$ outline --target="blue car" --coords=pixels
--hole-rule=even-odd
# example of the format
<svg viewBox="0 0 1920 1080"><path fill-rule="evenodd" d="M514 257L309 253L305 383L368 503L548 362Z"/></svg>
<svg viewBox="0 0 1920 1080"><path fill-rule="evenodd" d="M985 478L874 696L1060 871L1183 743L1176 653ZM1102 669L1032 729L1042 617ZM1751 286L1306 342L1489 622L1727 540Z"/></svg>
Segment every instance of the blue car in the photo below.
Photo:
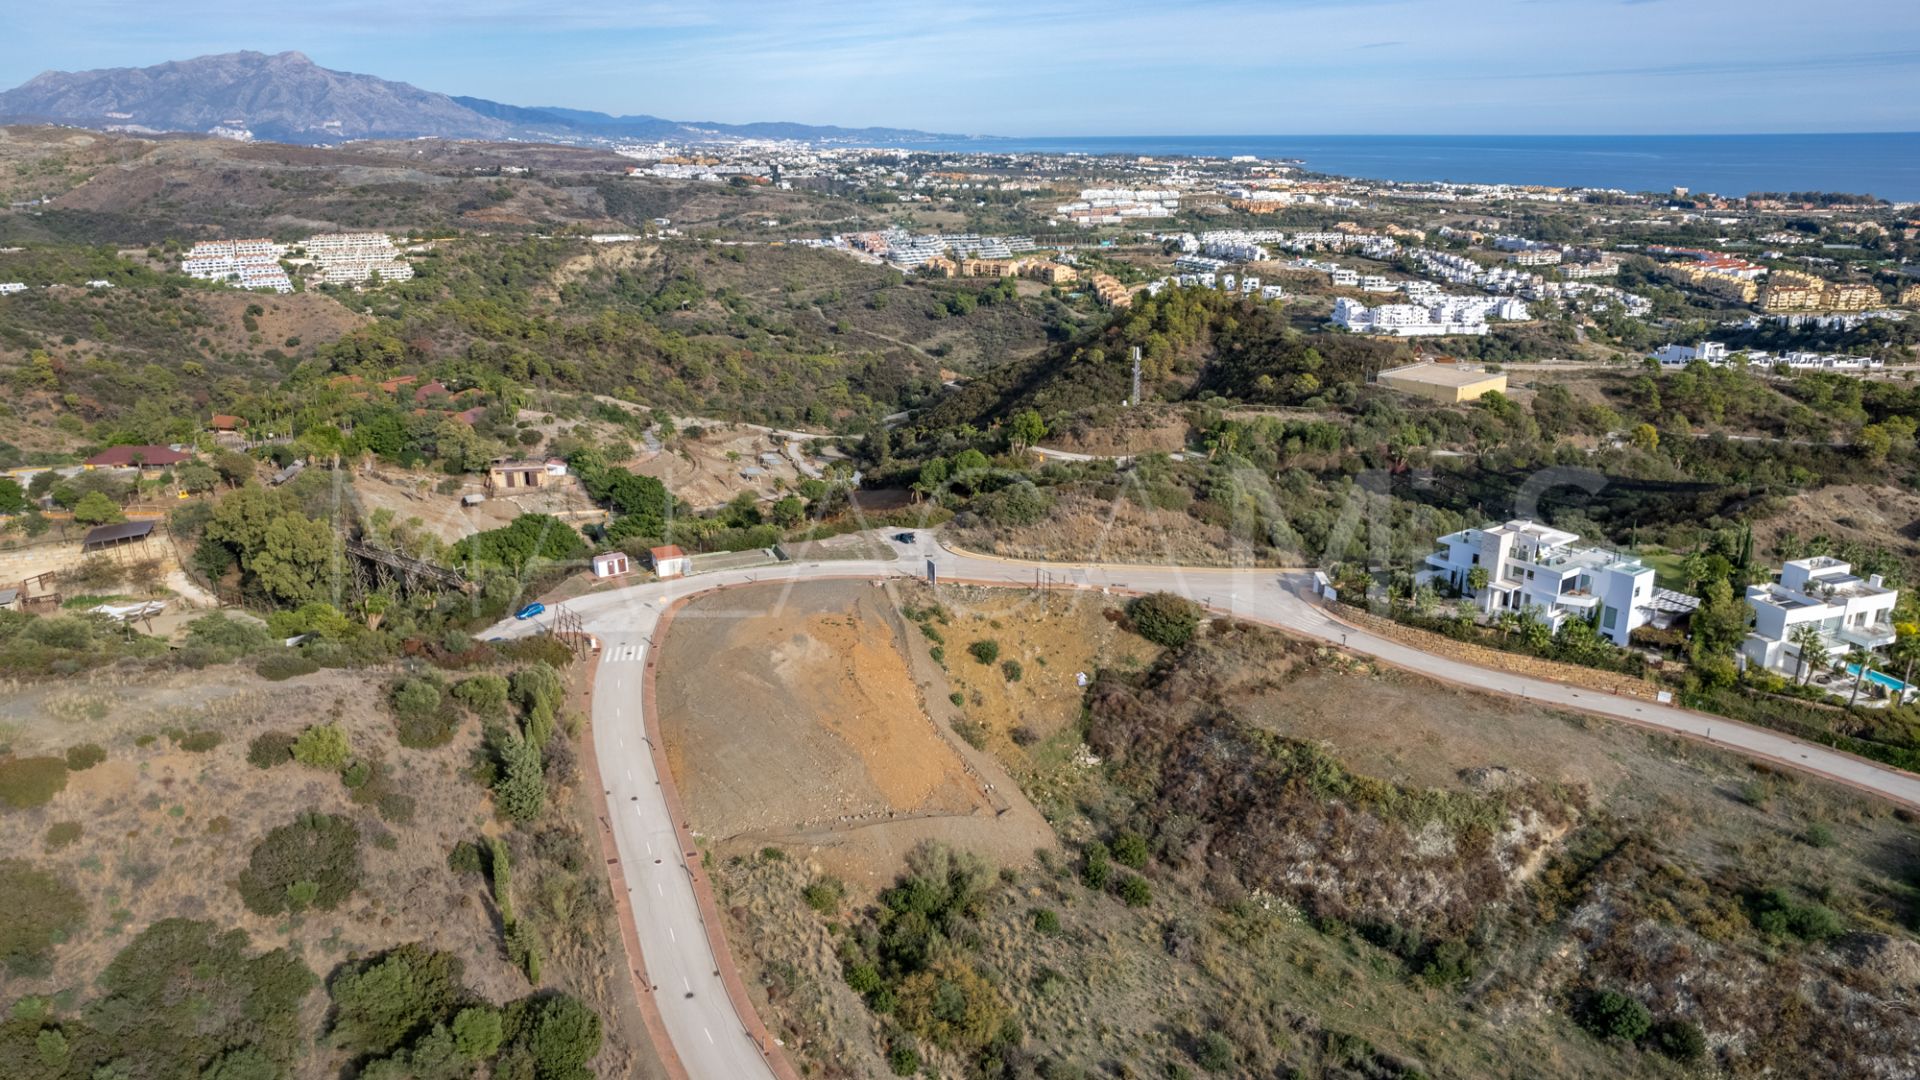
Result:
<svg viewBox="0 0 1920 1080"><path fill-rule="evenodd" d="M536 602L527 605L514 614L517 620L529 620L541 614L545 611L544 603Z"/></svg>

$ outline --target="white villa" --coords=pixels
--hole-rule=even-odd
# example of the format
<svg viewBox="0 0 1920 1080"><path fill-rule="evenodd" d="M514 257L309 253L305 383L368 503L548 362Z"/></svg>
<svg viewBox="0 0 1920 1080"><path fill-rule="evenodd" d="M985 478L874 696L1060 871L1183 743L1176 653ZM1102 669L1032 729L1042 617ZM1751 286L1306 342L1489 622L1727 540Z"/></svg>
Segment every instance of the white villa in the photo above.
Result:
<svg viewBox="0 0 1920 1080"><path fill-rule="evenodd" d="M1444 580L1475 599L1484 615L1529 612L1556 631L1568 618L1595 619L1600 634L1619 645L1627 646L1632 629L1649 624L1665 625L1673 615L1690 612L1699 605L1696 598L1654 587L1655 571L1634 557L1606 549L1578 545L1579 535L1526 520L1516 520L1488 527L1467 529L1439 538L1444 549L1427 557L1423 581ZM1469 581L1476 566L1486 571L1486 586L1475 591Z"/></svg>
<svg viewBox="0 0 1920 1080"><path fill-rule="evenodd" d="M1778 581L1748 587L1746 598L1755 615L1755 626L1740 648L1747 660L1791 677L1799 672L1799 646L1790 639L1796 630L1805 624L1819 627L1829 659L1837 659L1852 648L1879 649L1894 642L1896 636L1891 619L1899 591L1886 586L1877 574L1864 580L1853 574L1849 563L1825 555L1785 562Z"/></svg>

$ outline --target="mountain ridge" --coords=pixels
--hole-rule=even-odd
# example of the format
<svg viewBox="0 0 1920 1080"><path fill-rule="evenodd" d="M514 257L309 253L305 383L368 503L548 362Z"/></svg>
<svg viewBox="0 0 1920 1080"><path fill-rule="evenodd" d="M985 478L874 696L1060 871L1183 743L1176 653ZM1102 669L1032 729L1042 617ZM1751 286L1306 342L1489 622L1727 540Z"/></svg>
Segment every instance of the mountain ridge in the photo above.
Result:
<svg viewBox="0 0 1920 1080"><path fill-rule="evenodd" d="M0 122L49 122L138 132L249 133L253 138L313 145L361 139L436 137L459 139L540 139L565 142L603 142L624 139L674 139L722 141L766 138L816 142L862 140L918 141L964 137L889 127L853 128L774 121L735 124L676 121L644 114L621 116L557 106L524 107L476 97L450 95L375 76L324 68L298 50L269 54L250 50L204 56L141 67L104 68L76 72L49 70L0 95Z"/></svg>

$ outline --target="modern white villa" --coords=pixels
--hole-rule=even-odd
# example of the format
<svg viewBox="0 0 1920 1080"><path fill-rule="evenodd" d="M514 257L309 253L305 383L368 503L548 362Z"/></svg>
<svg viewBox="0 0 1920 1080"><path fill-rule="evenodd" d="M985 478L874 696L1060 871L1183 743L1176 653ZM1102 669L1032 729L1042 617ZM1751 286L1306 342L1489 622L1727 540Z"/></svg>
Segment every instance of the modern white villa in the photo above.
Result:
<svg viewBox="0 0 1920 1080"><path fill-rule="evenodd" d="M1785 562L1777 582L1749 586L1745 597L1755 616L1755 626L1740 648L1748 661L1790 676L1800 674L1800 647L1791 639L1798 628L1811 624L1819 629L1829 660L1836 660L1855 647L1876 651L1896 641L1891 616L1899 591L1886 586L1877 574L1864 580L1852 573L1850 563L1830 557L1819 556Z"/></svg>
<svg viewBox="0 0 1920 1080"><path fill-rule="evenodd" d="M1647 624L1665 625L1673 616L1690 612L1698 606L1698 599L1654 586L1655 571L1631 556L1603 548L1579 545L1579 535L1524 519L1497 525L1467 529L1439 538L1444 549L1426 558L1427 569L1418 576L1425 581L1443 580L1474 599L1485 615L1528 612L1556 631L1569 618L1592 619L1602 636L1621 646L1627 645L1632 630ZM1476 567L1485 569L1485 585L1475 590L1472 584Z"/></svg>

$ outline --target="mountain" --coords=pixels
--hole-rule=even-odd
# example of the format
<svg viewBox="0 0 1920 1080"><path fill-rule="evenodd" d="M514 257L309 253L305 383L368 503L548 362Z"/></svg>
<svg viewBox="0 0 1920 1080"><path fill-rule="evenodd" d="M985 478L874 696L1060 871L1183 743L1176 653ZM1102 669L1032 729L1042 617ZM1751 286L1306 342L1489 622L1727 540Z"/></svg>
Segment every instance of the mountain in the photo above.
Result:
<svg viewBox="0 0 1920 1080"><path fill-rule="evenodd" d="M166 63L150 67L44 73L15 89L0 94L0 116L23 120L48 120L94 127L122 127L135 130L206 132L218 126L250 130L258 138L299 143L329 142L358 138L400 138L430 134L454 138L503 138L513 133L511 124L475 113L445 96L402 83L321 68L300 52L239 52Z"/></svg>
<svg viewBox="0 0 1920 1080"><path fill-rule="evenodd" d="M46 72L0 95L0 121L46 122L137 131L205 133L217 128L244 130L261 139L294 143L331 143L354 139L433 137L468 139L528 138L572 142L630 139L787 139L803 141L918 141L958 137L894 128L850 128L784 123L729 124L674 121L646 115L621 116L557 107L526 108L472 97L455 97L372 76L328 70L297 51L269 54L247 51L166 63L144 68L117 68L78 72Z"/></svg>

